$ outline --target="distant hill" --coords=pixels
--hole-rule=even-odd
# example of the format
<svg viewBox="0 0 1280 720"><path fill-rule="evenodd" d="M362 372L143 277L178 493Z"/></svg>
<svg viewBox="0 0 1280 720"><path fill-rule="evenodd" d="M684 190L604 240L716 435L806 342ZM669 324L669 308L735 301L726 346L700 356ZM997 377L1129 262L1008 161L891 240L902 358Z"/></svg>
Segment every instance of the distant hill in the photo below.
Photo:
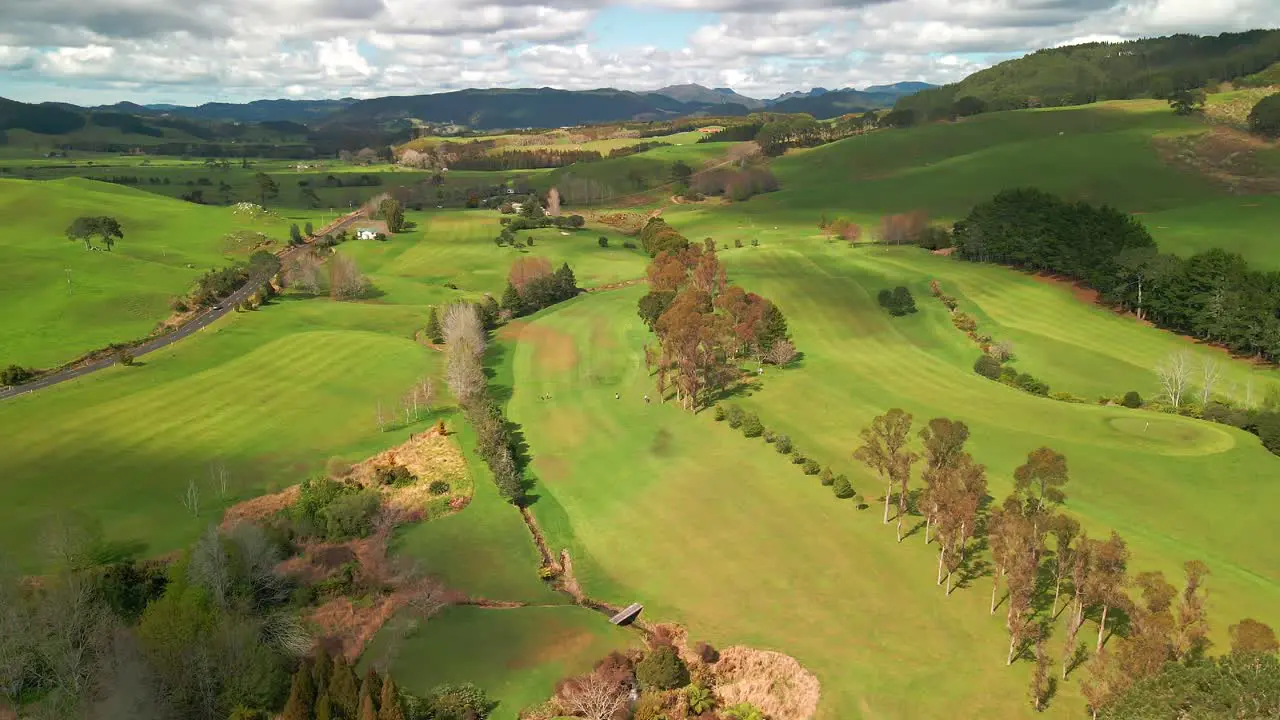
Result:
<svg viewBox="0 0 1280 720"><path fill-rule="evenodd" d="M908 95L916 93L921 91L939 87L938 85L925 82L915 81L906 81L885 85L870 86L862 90L862 92L873 94L885 94Z"/></svg>
<svg viewBox="0 0 1280 720"><path fill-rule="evenodd" d="M260 100L242 104L213 102L191 107L164 104L143 106L128 102L124 102L109 106L103 106L95 109L146 115L167 115L201 120L243 122L285 121L299 123L316 122L356 102L352 97L338 100Z"/></svg>
<svg viewBox="0 0 1280 720"><path fill-rule="evenodd" d="M819 119L826 119L850 113L858 113L874 109L891 108L901 95L887 92L873 93L849 89L827 91L819 94L788 98L771 104L767 109L772 112L787 113L807 113Z"/></svg>
<svg viewBox="0 0 1280 720"><path fill-rule="evenodd" d="M741 95L729 88L709 88L695 84L685 84L665 87L653 92L684 103L701 103L711 105L723 104L728 103L741 105L751 110L759 109L765 106L765 101Z"/></svg>
<svg viewBox="0 0 1280 720"><path fill-rule="evenodd" d="M1212 81L1225 81L1258 73L1280 59L1280 30L1255 30L1211 36L1178 35L1117 43L1092 43L1047 49L974 73L962 81L903 97L895 107L915 111L927 117L947 117L957 113L956 101L969 97L959 114L1040 106L1058 106L1084 104L1099 100L1144 97L1165 97L1175 90L1201 87Z"/></svg>
<svg viewBox="0 0 1280 720"><path fill-rule="evenodd" d="M548 128L630 120L658 120L703 113L722 115L745 115L749 109L736 103L683 102L657 93L639 93L609 89L570 91L548 88L524 89L474 89L428 95L384 97L357 101L326 118L324 125L393 124L416 120L433 123L452 123L480 130L520 128Z"/></svg>
<svg viewBox="0 0 1280 720"><path fill-rule="evenodd" d="M777 97L766 101L766 104L771 105L787 100L802 98L815 97L831 91L825 88L817 87L807 91L793 91L785 93Z"/></svg>

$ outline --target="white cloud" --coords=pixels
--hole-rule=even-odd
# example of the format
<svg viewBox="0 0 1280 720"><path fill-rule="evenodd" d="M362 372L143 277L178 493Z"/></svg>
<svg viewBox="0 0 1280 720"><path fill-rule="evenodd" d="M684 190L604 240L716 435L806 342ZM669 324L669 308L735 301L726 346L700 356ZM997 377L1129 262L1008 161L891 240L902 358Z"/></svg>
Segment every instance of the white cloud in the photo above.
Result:
<svg viewBox="0 0 1280 720"><path fill-rule="evenodd" d="M180 4L167 0L0 0L0 96L16 93L25 99L169 101L231 100L264 97L373 96L492 86L649 89L686 82L732 87L745 94L765 97L814 86L848 87L904 80L952 81L1008 55L1080 41L1113 40L1180 32L1210 33L1280 25L1278 0L649 0L644 7L715 13L686 37L654 37L652 27L638 28L634 42L602 44L591 24L600 13L628 0L209 0Z"/></svg>

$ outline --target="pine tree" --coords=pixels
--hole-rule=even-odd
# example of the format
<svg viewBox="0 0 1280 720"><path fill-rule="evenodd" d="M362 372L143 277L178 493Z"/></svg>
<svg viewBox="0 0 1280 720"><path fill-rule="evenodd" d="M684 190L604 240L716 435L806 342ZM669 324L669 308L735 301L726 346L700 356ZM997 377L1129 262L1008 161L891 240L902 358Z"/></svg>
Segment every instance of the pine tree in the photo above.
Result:
<svg viewBox="0 0 1280 720"><path fill-rule="evenodd" d="M436 308L432 306L429 311L427 322L424 332L427 338L434 344L439 344L443 342L443 336L442 329Z"/></svg>
<svg viewBox="0 0 1280 720"><path fill-rule="evenodd" d="M575 275L566 261L554 274L554 279L556 290L556 295L558 300L565 300L574 297L578 292Z"/></svg>
<svg viewBox="0 0 1280 720"><path fill-rule="evenodd" d="M500 307L497 300L491 295L486 295L485 299L480 305L480 310L486 329L492 330L497 327Z"/></svg>
<svg viewBox="0 0 1280 720"><path fill-rule="evenodd" d="M392 677L388 674L383 683L378 720L405 720L405 715L397 688Z"/></svg>
<svg viewBox="0 0 1280 720"><path fill-rule="evenodd" d="M291 226L289 231L291 244L296 245L302 244L303 240L298 225L294 222Z"/></svg>
<svg viewBox="0 0 1280 720"><path fill-rule="evenodd" d="M353 718L358 710L359 704L359 693L358 682L355 674L343 655L339 654L334 660L332 677L329 684L328 693L331 698L334 708L339 711L344 718Z"/></svg>
<svg viewBox="0 0 1280 720"><path fill-rule="evenodd" d="M304 226L304 232L307 237L312 237L315 235L314 228L313 224L309 221L307 221Z"/></svg>
<svg viewBox="0 0 1280 720"><path fill-rule="evenodd" d="M328 693L321 693L316 703L315 707L314 716L315 720L335 720L335 715L333 710L332 701Z"/></svg>
<svg viewBox="0 0 1280 720"><path fill-rule="evenodd" d="M333 662L325 648L322 645L318 650L311 664L312 682L318 696L325 693L329 684L333 669Z"/></svg>
<svg viewBox="0 0 1280 720"><path fill-rule="evenodd" d="M510 311L514 316L522 313L523 303L518 291L513 284L509 282L503 294L502 299L500 304L501 308Z"/></svg>
<svg viewBox="0 0 1280 720"><path fill-rule="evenodd" d="M367 693L363 693L358 714L355 720L378 720L378 715L372 697Z"/></svg>
<svg viewBox="0 0 1280 720"><path fill-rule="evenodd" d="M312 720L313 715L312 711L315 698L315 690L312 682L311 669L305 666L294 673L289 696L280 720Z"/></svg>
<svg viewBox="0 0 1280 720"><path fill-rule="evenodd" d="M377 699L380 697L382 689L382 679L371 666L365 673L361 686L361 695L368 695L375 711L377 710Z"/></svg>

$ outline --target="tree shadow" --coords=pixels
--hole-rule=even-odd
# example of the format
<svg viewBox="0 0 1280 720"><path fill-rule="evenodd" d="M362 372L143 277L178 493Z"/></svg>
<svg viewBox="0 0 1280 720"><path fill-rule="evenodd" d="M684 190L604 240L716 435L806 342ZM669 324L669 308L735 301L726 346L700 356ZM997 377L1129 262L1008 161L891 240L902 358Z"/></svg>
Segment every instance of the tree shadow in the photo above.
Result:
<svg viewBox="0 0 1280 720"><path fill-rule="evenodd" d="M923 531L926 525L926 521L918 521L903 534L903 541L914 536Z"/></svg>
<svg viewBox="0 0 1280 720"><path fill-rule="evenodd" d="M1087 641L1080 640L1077 644L1070 657L1068 658L1064 667L1065 674L1067 677L1086 661L1089 654Z"/></svg>

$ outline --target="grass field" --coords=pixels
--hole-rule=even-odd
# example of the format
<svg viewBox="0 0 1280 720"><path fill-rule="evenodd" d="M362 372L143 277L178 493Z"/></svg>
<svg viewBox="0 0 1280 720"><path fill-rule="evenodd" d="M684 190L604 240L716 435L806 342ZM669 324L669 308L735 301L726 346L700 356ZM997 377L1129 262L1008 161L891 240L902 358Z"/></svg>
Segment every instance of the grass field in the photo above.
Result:
<svg viewBox="0 0 1280 720"><path fill-rule="evenodd" d="M1280 268L1271 230L1280 214L1275 198L1234 197L1160 162L1152 138L1204 130L1157 104L1139 102L982 116L964 122L856 137L775 161L784 190L740 204L668 207L663 216L689 238L714 238L732 280L779 303L804 358L735 399L807 455L849 476L874 507L859 512L773 450L710 419L641 400L655 390L642 358L650 337L634 311L642 286L587 294L503 329L490 357L494 383L529 445L535 514L554 548L568 547L587 593L613 603L643 602L646 620L686 622L694 639L775 649L794 655L824 682L820 718L1030 717L1027 662L1006 669L1003 618L987 615L991 579L979 577L947 599L934 584L935 550L916 533L899 546L879 518L880 485L851 459L859 429L890 407L966 421L973 432L968 449L987 466L993 496L1002 498L1026 452L1046 444L1069 458L1068 508L1097 537L1115 528L1131 544L1133 571L1162 570L1177 583L1183 560L1208 562L1214 639L1222 650L1227 625L1247 616L1280 625L1280 557L1265 509L1280 501L1276 459L1251 434L1191 419L1036 397L978 377L971 369L978 352L927 290L934 278L978 319L981 331L1014 343L1017 368L1088 400L1133 391L1156 393L1155 362L1179 349L1228 365L1217 392L1240 400L1249 382L1256 400L1280 385L1277 374L1083 303L1066 287L994 266L969 264L911 249L824 242L815 227L820 216L848 215L872 228L881 214L925 207L936 218L953 218L1007 185L1030 185L1139 212L1164 248L1182 253L1223 245L1268 268ZM391 409L414 380L439 373L443 356L412 341L431 305L501 293L510 264L524 253L572 264L582 287L642 278L647 258L610 230L534 230L530 249L496 248L496 211L409 212L416 228L387 240L343 244L377 289L373 298L353 304L288 296L253 314L236 314L131 368L118 368L0 405L0 548L26 550L54 510L78 511L100 519L109 537L158 555L188 543L231 502L296 483L335 455L352 461L399 442L412 428L380 433L374 419L379 402ZM468 596L529 603L520 609L451 608L417 628L402 617L378 637L365 662L389 659L404 687L423 692L442 682L477 682L502 703L494 717L505 718L549 693L555 680L636 639L550 591L537 577L537 556L518 514L500 501L462 430L477 494L465 512L404 530L395 547ZM59 296L63 257L150 268L131 282L116 268L72 273L111 278L97 314L150 283L190 281L172 270L219 260L227 249L195 237L221 236L230 211L169 202L139 192L80 180L42 185L0 183L1 202L27 231L0 241L39 282L0 291L0 307L25 321L26 302L53 318L73 301ZM638 184L664 182L676 158L700 166L723 157L726 146L701 143L539 174L534 184L584 172L621 193ZM110 253L89 253L60 237L68 218L50 216L108 207L141 225ZM878 289L910 286L920 312L893 320L874 303ZM0 343L56 356L61 338L39 336L35 319ZM1045 715L1081 718L1083 704L1073 675ZM115 320L91 314L69 316L61 336ZM225 463L233 480L225 498L208 480L211 463ZM191 480L203 489L199 514L183 509L181 498ZM20 558L28 571L43 566L35 552Z"/></svg>
<svg viewBox="0 0 1280 720"><path fill-rule="evenodd" d="M521 336L513 351L511 416L525 427L540 487L534 510L555 544L571 546L588 591L618 603L643 601L654 617L677 618L718 643L748 643L786 650L818 673L824 682L823 717L935 717L964 706L966 716L1025 716L1026 666L1005 669L1002 621L986 618L989 579L945 601L931 580L935 557L916 536L899 548L873 509L859 514L758 440L747 440L707 418L639 401L653 387L641 360L645 328L630 314L641 289L574 301L547 314ZM1241 616L1273 617L1280 595L1280 557L1255 541L1267 534L1267 520L1250 508L1279 499L1270 478L1278 461L1248 434L1195 421L1037 398L981 379L969 369L977 351L948 323L944 308L923 301L919 315L893 322L873 302L877 288L906 282L926 298L927 279L934 276L1014 329L1038 306L1045 312L1022 340L1028 369L1044 377L1081 380L1069 370L1080 363L1106 363L1106 375L1133 381L1147 373L1145 359L1181 342L1075 304L1067 293L1026 280L1002 283L999 297L966 294L1010 273L915 254L856 251L808 241L725 253L732 277L781 303L805 356L800 368L766 374L762 389L742 401L772 428L790 434L801 451L849 475L868 498L880 497L878 484L850 460L858 429L889 407L902 406L922 420L941 415L965 420L973 430L972 452L989 467L994 495L1007 493L1013 468L1034 448L1047 443L1068 456L1072 470L1069 507L1096 536L1115 528L1131 542L1135 569L1161 569L1174 576L1181 561L1197 557L1211 564L1217 637ZM1059 345L1039 346L1066 326L1087 357L1061 357ZM1050 714L1066 717L1079 713L1077 689L1069 682ZM1128 361L1115 355L1117 334L1134 350Z"/></svg>
<svg viewBox="0 0 1280 720"><path fill-rule="evenodd" d="M0 242L8 264L8 281L0 286L0 309L9 320L0 326L0 363L45 366L60 364L94 348L143 337L170 314L169 300L186 292L201 272L249 256L250 244L229 241L226 236L235 231L262 232L275 241L269 248L279 248L288 236L289 222L304 220L290 215L256 221L235 216L229 208L203 207L113 185L76 178L47 183L0 179L0 213L10 220ZM111 252L86 252L82 243L67 241L64 230L77 216L108 214L120 220L125 236Z"/></svg>
<svg viewBox="0 0 1280 720"><path fill-rule="evenodd" d="M364 655L366 662L392 657L391 666L398 684L407 690L424 694L440 684L472 682L485 689L497 706L489 717L493 720L515 720L520 709L547 700L560 678L585 671L608 652L638 644L638 636L632 631L609 625L602 616L577 606L488 609L472 607L450 607L420 626L409 625L405 617L392 621Z"/></svg>

